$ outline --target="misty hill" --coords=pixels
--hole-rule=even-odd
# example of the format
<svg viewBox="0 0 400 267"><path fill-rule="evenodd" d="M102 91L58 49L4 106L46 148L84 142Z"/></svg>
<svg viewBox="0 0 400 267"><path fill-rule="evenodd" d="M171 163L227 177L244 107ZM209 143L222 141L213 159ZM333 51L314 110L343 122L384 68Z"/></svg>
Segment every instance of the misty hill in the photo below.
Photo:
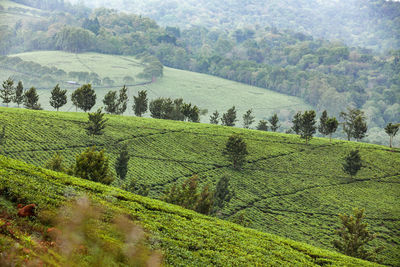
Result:
<svg viewBox="0 0 400 267"><path fill-rule="evenodd" d="M351 213L353 208L366 208L368 226L379 236L372 245L385 247L379 258L386 264L398 265L400 212L398 202L400 175L400 165L399 148L392 151L382 146L335 140L331 143L325 138L314 138L308 146L299 136L202 124L122 116L105 116L109 119L104 135L95 138L95 144L100 149L105 149L112 167L122 146L127 145L131 157L126 181L114 181L114 186L127 186L135 193L146 194L147 187L149 197L160 198L165 190L175 184L179 184L194 174L198 174L201 185L210 184L212 189L222 176L230 177L230 187L235 195L219 213L220 218L233 221L239 221L252 228L332 250L332 241L335 237L334 232L339 225L338 213ZM0 120L6 128L6 143L0 152L8 157L25 161L36 166L43 166L57 151L61 154L67 167L73 163L76 155L92 144L92 138L86 134L87 114L26 110L0 107ZM233 133L241 134L248 146L249 155L243 168L239 171L232 169L230 162L221 154L228 137ZM359 149L365 167L352 179L341 168L345 156L353 149Z"/></svg>
<svg viewBox="0 0 400 267"><path fill-rule="evenodd" d="M210 28L234 29L257 24L261 26L271 26L280 29L288 29L321 38L332 40L341 40L351 46L360 46L376 50L386 51L400 48L400 3L396 1L375 0L373 1L353 0L326 1L308 0L289 0L285 1L273 0L266 1L258 0L243 1L239 0L227 0L219 1L203 0L199 1L189 0L180 0L122 1L86 0L82 2L91 7L104 7L113 8L123 11L127 11L151 17L164 26L178 26L184 28L190 26L204 26Z"/></svg>

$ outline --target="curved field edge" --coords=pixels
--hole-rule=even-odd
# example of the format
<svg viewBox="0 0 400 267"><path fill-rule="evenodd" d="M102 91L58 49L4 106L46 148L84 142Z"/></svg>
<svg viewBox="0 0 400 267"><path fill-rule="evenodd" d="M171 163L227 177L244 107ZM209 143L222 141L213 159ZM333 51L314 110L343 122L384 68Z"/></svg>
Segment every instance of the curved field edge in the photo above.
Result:
<svg viewBox="0 0 400 267"><path fill-rule="evenodd" d="M64 192L74 190L78 194L85 193L94 201L116 210L130 215L138 221L150 234L154 244L164 250L165 264L176 266L202 266L211 265L222 266L247 265L258 266L265 265L274 266L291 265L314 266L324 265L339 266L374 266L375 264L346 256L333 252L313 247L309 245L243 227L218 219L201 215L185 209L159 201L135 195L126 191L33 166L19 161L0 156L0 191L6 198L25 203L37 203L39 210L57 207L67 200Z"/></svg>

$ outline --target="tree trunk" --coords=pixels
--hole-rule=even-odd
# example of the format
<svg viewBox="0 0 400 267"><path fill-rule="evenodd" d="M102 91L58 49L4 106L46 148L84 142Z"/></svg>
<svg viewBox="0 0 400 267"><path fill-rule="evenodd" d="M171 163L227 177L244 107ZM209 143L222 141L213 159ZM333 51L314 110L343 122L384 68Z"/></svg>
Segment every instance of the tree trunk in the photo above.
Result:
<svg viewBox="0 0 400 267"><path fill-rule="evenodd" d="M393 137L394 136L390 135L390 148L392 148L392 141Z"/></svg>
<svg viewBox="0 0 400 267"><path fill-rule="evenodd" d="M332 134L328 135L330 136L330 143L332 143Z"/></svg>

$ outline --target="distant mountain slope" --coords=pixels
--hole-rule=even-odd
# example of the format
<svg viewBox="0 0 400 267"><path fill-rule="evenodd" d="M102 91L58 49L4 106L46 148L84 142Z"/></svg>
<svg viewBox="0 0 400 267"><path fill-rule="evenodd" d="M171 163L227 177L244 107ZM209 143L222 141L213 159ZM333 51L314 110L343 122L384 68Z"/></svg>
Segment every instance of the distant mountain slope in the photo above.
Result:
<svg viewBox="0 0 400 267"><path fill-rule="evenodd" d="M98 148L104 148L110 156L112 167L121 147L126 144L132 157L129 163L129 170L126 183L134 179L137 185L147 186L150 190L150 196L156 198L161 196L163 192L175 183L180 183L194 174L198 174L202 185L209 183L212 188L223 175L229 177L234 196L227 206L221 210L221 217L228 220L234 220L240 217L249 219L249 226L264 231L332 250L332 241L335 237L334 231L339 225L338 213L351 213L354 207L366 208L367 220L372 230L378 234L378 238L374 242L375 246L381 245L386 249L379 255L385 264L399 265L398 253L400 246L400 207L398 203L400 188L400 149L390 151L387 147L351 142L334 140L331 144L327 139L314 138L308 146L298 136L210 125L121 116L106 116L109 120L104 135L94 138ZM86 133L84 129L88 114L24 110L8 108L0 108L0 121L6 128L6 144L0 148L2 154L15 159L19 159L38 166L42 166L57 152L61 152L67 167L74 161L75 155L91 145L91 139ZM239 133L248 144L249 155L243 170L235 172L221 152L231 133ZM359 149L365 166L355 177L351 178L343 172L341 166L343 159L352 149Z"/></svg>
<svg viewBox="0 0 400 267"><path fill-rule="evenodd" d="M166 266L229 266L258 265L279 266L288 265L319 266L324 263L333 266L377 266L371 263L276 236L249 229L224 221L215 218L207 217L179 207L136 195L125 191L35 167L25 163L0 156L0 211L3 215L6 210L15 212L16 203L8 202L17 200L38 205L38 213L45 212L63 204L68 199L67 192L79 195L83 193L89 196L93 201L106 207L110 210L108 216L113 212L119 214L124 213L139 222L149 233L153 248L162 249ZM25 256L25 264L36 258L53 259L53 261L45 261L47 266L58 266L64 259L51 250L46 250L37 256L33 250L39 245L35 242L40 237L38 232L32 233L27 228L22 234L14 237L23 253L31 256ZM30 225L20 219L6 218L7 223L14 227L19 224ZM116 238L109 233L95 233L91 235L99 235L107 241L116 242ZM6 227L0 233L0 240L4 245L8 239ZM110 224L112 220L103 218L103 224ZM40 220L36 220L35 228L39 228ZM8 247L0 247L0 252L4 252ZM4 226L4 221L0 217L0 226Z"/></svg>
<svg viewBox="0 0 400 267"><path fill-rule="evenodd" d="M118 9L148 16L154 19L162 25L174 25L182 27L197 25L205 26L210 28L215 27L233 29L247 25L274 26L280 29L288 29L309 34L315 37L333 40L342 40L352 46L360 46L383 51L400 48L400 3L396 1L375 0L371 1L357 0L322 1L312 0L270 0L266 1L260 0L251 0L247 1L235 0L214 1L210 0L178 0L123 1L85 0L84 3L92 7L105 7Z"/></svg>
<svg viewBox="0 0 400 267"><path fill-rule="evenodd" d="M64 75L50 75L55 78L44 78L50 76L46 73L41 74L42 79L38 78L35 70L30 70L25 74L18 72L24 64L15 64L10 68L5 69L0 75L0 80L4 80L11 75L16 81L21 79L26 87L34 86L44 89L39 91L40 97L40 102L45 109L54 110L49 104L50 90L59 81L61 87L69 88L69 96L79 86L72 86L65 83L68 79L73 79L81 84L85 82L67 76L71 71L93 73L101 80L107 77L114 81L114 85L92 85L96 89L97 99L97 106L103 106L103 96L110 90L119 90L125 82L123 77L128 76L136 79L128 84L129 92L129 102L126 114L133 115L133 95L137 95L137 91L147 89L149 98L154 99L158 97L171 97L176 98L183 97L185 101L191 102L203 109L208 109L208 114L200 118L204 122L209 122L210 115L217 109L221 114L234 105L238 111L238 125L242 124L242 116L248 109L252 108L257 120L253 127L261 119L268 119L274 112L278 113L281 121L291 119L292 114L298 110L303 110L312 108L299 98L244 84L204 74L169 68L165 68L163 77L150 84L139 86L129 86L147 81L136 77L143 69L140 61L131 56L107 55L96 53L86 53L76 54L59 51L39 51L13 55L10 57L18 57L25 61L32 61L50 69L54 67L63 71ZM70 100L61 110L66 111L75 110Z"/></svg>

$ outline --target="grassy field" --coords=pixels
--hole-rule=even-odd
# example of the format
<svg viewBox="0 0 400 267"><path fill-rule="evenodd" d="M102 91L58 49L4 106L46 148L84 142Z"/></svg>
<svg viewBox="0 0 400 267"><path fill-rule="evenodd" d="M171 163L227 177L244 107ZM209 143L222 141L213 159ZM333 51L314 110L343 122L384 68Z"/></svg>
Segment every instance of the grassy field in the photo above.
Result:
<svg viewBox="0 0 400 267"><path fill-rule="evenodd" d="M379 257L385 264L400 265L398 256L400 251L400 207L398 203L400 192L400 149L390 151L388 147L336 140L331 143L326 139L314 138L308 146L298 136L210 125L121 116L106 116L109 120L104 135L95 138L97 147L106 149L113 165L120 147L128 145L131 157L127 179L134 179L140 184L150 186L150 197L157 198L168 188L175 183L181 182L194 174L198 174L203 185L209 183L213 188L220 177L229 176L234 196L229 203L221 212L220 217L231 221L241 215L250 219L250 227L266 232L279 235L323 248L333 249L334 230L339 226L338 213L351 213L353 208L365 208L370 228L379 235L372 245L382 245L385 249ZM6 127L6 144L1 147L3 155L42 167L55 152L60 152L69 166L74 160L75 156L91 144L91 140L86 134L84 128L88 116L83 113L72 113L41 111L31 111L20 109L0 108L0 120ZM243 136L248 145L249 154L247 162L241 171L233 170L221 152L228 138L234 132ZM341 165L344 157L353 149L359 148L365 167L352 179L342 171Z"/></svg>
<svg viewBox="0 0 400 267"><path fill-rule="evenodd" d="M0 226L2 230L0 234L0 253L9 252L8 247L14 247L14 257L21 260L25 264L34 263L34 265L41 263L46 266L58 266L65 261L61 252L54 247L43 247L44 233L53 225L43 222L43 214L51 214L66 201L72 198L71 191L77 196L85 194L95 203L103 207L104 217L99 218L97 224L91 224L91 238L98 236L102 240L102 245L114 248L125 245L121 239L108 230L112 221L109 217L124 214L132 218L144 228L148 237L148 244L151 248L162 250L163 260L166 266L306 266L319 266L323 265L336 266L374 266L374 264L291 240L245 228L235 224L218 219L201 215L179 207L129 193L125 191L35 167L25 163L0 156L0 190L3 195L0 199ZM17 218L16 203L35 203L38 207L36 219L29 220ZM92 259L86 253L77 251L74 256L80 259L79 265L84 266L84 262ZM87 243L82 243L81 247L89 246Z"/></svg>
<svg viewBox="0 0 400 267"><path fill-rule="evenodd" d="M43 11L23 5L11 1L5 0L0 0L0 4L5 10L0 10L0 25L5 25L9 26L14 24L18 21L25 23L37 22L41 20L45 20L46 18L40 15ZM11 10L14 8L18 8L21 10Z"/></svg>
<svg viewBox="0 0 400 267"><path fill-rule="evenodd" d="M164 68L164 76L150 85L134 87L129 87L129 109L126 114L133 114L131 107L133 103L133 96L140 90L147 89L149 98L165 97L182 98L187 101L197 105L201 108L209 111L207 115L202 117L202 122L208 122L211 114L217 109L221 114L234 105L238 112L239 126L244 112L252 107L257 120L269 118L276 111L283 122L291 117L296 110L304 110L311 107L299 98L285 95L268 90L247 85L203 74L169 68ZM104 96L110 89L115 90L123 86L123 77L127 75L134 77L142 71L142 66L138 60L133 57L92 53L74 54L58 51L42 51L40 52L32 52L13 55L19 57L24 60L37 62L43 66L56 67L67 72L76 71L96 72L101 78L108 77L115 81L116 87L112 88L96 87L97 99L97 106L102 105L102 100ZM48 102L50 94L50 88L40 90L40 102L45 109L52 109ZM75 110L70 102L62 110L67 112ZM0 75L0 79L5 79L13 73L7 73ZM62 87L69 88L69 95L75 88L63 84ZM134 84L144 81L136 78ZM43 86L39 83L33 85L39 88ZM31 84L25 84L29 88Z"/></svg>

